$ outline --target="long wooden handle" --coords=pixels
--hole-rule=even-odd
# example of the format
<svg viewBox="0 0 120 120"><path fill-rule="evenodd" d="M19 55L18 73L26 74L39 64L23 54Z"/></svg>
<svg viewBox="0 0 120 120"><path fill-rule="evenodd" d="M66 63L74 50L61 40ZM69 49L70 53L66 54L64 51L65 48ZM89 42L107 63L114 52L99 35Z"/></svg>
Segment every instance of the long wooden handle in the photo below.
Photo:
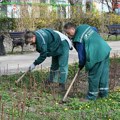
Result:
<svg viewBox="0 0 120 120"><path fill-rule="evenodd" d="M64 96L62 101L64 102L66 99L70 90L71 90L71 88L77 77L80 71L80 69L78 69L78 70L70 85L68 89L67 90L67 91Z"/></svg>
<svg viewBox="0 0 120 120"><path fill-rule="evenodd" d="M15 81L15 82L17 85L28 72L30 70L27 70L19 79Z"/></svg>

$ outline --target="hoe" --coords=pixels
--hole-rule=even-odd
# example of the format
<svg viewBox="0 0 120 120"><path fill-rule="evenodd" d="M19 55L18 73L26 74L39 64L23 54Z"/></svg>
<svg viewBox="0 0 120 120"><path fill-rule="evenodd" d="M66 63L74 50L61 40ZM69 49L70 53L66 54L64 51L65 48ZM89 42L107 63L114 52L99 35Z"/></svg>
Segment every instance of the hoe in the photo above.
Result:
<svg viewBox="0 0 120 120"><path fill-rule="evenodd" d="M68 94L70 91L72 86L80 72L80 70L79 68L76 74L68 88L67 91L64 96L62 100L63 103L66 102L66 97L67 99Z"/></svg>

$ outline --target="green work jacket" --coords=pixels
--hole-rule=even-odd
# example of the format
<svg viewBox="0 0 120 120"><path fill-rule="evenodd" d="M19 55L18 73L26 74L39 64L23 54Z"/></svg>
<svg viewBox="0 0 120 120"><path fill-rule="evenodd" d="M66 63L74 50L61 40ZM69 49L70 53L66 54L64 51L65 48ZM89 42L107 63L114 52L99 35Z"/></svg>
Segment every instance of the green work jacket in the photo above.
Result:
<svg viewBox="0 0 120 120"><path fill-rule="evenodd" d="M61 40L59 35L51 29L41 29L36 31L35 30L36 40L36 51L40 53L40 56L35 60L34 64L37 65L43 62L46 58L46 57L55 56L62 54L63 51L62 50Z"/></svg>
<svg viewBox="0 0 120 120"><path fill-rule="evenodd" d="M78 26L76 29L76 30L75 34L73 38L73 42L78 42L83 43L84 47L85 45L86 62L85 64L86 70L90 70L95 64L102 61L107 57L110 52L111 49L104 39L95 31L91 28L92 27L86 24L85 24Z"/></svg>

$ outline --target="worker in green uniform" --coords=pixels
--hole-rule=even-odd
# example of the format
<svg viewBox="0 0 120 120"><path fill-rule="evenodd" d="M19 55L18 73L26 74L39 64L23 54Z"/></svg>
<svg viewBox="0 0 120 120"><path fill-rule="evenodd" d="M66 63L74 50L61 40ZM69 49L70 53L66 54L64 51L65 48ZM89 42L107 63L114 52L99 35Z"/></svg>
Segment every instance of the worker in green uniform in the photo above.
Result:
<svg viewBox="0 0 120 120"><path fill-rule="evenodd" d="M73 24L73 23L69 22L64 25L64 29L65 31L72 40L73 43L75 48L78 53L79 63L79 68L81 69L85 66L87 72L88 70L88 81L89 85L88 92L86 99L89 100L96 100L96 99L98 96L102 98L108 96L109 84L109 56L111 48L109 46L101 36L90 26L86 24L83 24L77 27Z"/></svg>
<svg viewBox="0 0 120 120"><path fill-rule="evenodd" d="M52 56L52 62L50 72L50 76L48 80L47 79L46 84L49 84L55 81L57 75L57 78L59 75L59 81L58 79L60 89L63 90L65 90L65 85L68 73L68 63L69 53L69 49L72 49L72 44L68 37L67 36L63 34L58 31L55 31L51 29L41 29L34 32L30 31L27 31L25 35L25 40L26 44L30 43L32 45L34 44L36 47L36 51L40 53L40 55L33 63L29 68L29 71L33 70L35 67L35 66L40 64L48 57Z"/></svg>

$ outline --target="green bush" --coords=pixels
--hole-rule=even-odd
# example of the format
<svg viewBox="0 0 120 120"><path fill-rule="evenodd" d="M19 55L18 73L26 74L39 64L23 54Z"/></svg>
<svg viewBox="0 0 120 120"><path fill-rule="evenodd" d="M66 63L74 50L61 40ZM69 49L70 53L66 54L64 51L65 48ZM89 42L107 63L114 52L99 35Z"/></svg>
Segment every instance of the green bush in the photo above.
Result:
<svg viewBox="0 0 120 120"><path fill-rule="evenodd" d="M111 14L103 13L104 14L96 13L85 13L84 15L80 15L72 17L67 19L63 19L62 17L62 19L54 17L41 19L42 18L38 18L38 21L36 23L36 28L40 28L38 29L45 27L50 27L56 29L60 31L62 31L64 23L70 21L76 24L77 25L84 24L88 24L92 26L94 26L98 28L100 32L106 32L107 30L107 29L106 25L113 24L119 24L120 22L120 16L119 16L115 14Z"/></svg>
<svg viewBox="0 0 120 120"><path fill-rule="evenodd" d="M1 31L5 32L10 30L14 30L16 27L15 19L11 18L0 18L0 31Z"/></svg>

